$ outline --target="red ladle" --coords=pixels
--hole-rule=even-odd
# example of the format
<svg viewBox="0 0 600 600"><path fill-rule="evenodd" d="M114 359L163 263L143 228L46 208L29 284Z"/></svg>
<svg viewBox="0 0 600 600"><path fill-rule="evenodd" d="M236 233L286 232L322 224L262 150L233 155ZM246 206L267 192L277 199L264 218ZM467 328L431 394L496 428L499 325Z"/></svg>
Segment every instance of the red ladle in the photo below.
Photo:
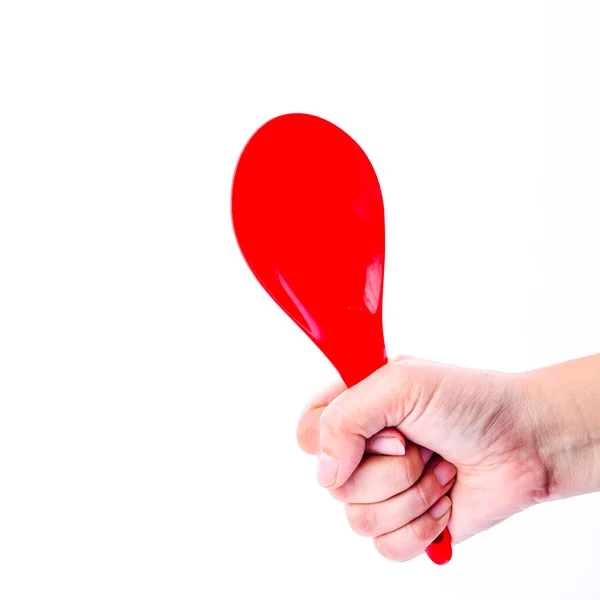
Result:
<svg viewBox="0 0 600 600"><path fill-rule="evenodd" d="M235 233L241 250L252 272L275 301L319 347L335 367L348 387L355 385L387 362L382 326L382 297L385 249L385 231L383 201L377 177L369 159L357 143L341 129L326 120L306 114L288 114L273 119L261 127L248 142L239 160L234 177L232 193L232 216ZM446 564L452 556L451 535L446 528L426 550L435 564Z"/></svg>

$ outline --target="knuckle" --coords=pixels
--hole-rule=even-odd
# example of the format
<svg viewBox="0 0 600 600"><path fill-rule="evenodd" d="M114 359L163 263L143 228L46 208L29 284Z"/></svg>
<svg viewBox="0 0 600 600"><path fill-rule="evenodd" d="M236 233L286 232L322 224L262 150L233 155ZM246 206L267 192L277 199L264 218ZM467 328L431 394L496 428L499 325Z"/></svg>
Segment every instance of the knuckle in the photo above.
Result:
<svg viewBox="0 0 600 600"><path fill-rule="evenodd" d="M434 499L432 497L431 493L422 482L421 482L414 486L413 500L413 504L416 512L421 514L430 508Z"/></svg>
<svg viewBox="0 0 600 600"><path fill-rule="evenodd" d="M414 455L419 457L412 460L406 461L408 463L407 470L408 479L411 485L413 485L418 481L422 474L423 468L422 463L420 459L420 455L417 453Z"/></svg>
<svg viewBox="0 0 600 600"><path fill-rule="evenodd" d="M341 411L337 402L334 402L327 406L321 415L320 420L320 429L330 432L338 430L343 431L346 421L346 417L342 411Z"/></svg>
<svg viewBox="0 0 600 600"><path fill-rule="evenodd" d="M317 436L313 428L308 427L305 421L301 420L297 426L296 437L298 445L303 452L310 454L315 454L318 443Z"/></svg>
<svg viewBox="0 0 600 600"><path fill-rule="evenodd" d="M388 539L384 537L374 538L374 544L377 551L380 555L389 560L396 561L396 553L395 548L393 548Z"/></svg>
<svg viewBox="0 0 600 600"><path fill-rule="evenodd" d="M375 511L367 505L348 505L347 512L347 518L351 528L354 532L361 536L368 537L372 537L377 527L377 520Z"/></svg>
<svg viewBox="0 0 600 600"><path fill-rule="evenodd" d="M328 490L332 498L338 501L343 502L348 498L348 482L337 489Z"/></svg>
<svg viewBox="0 0 600 600"><path fill-rule="evenodd" d="M318 454L320 443L319 436L319 423L321 414L323 410L322 408L312 409L307 407L301 416L296 429L296 436L298 444L303 451L309 454Z"/></svg>
<svg viewBox="0 0 600 600"><path fill-rule="evenodd" d="M421 467L416 460L411 460L411 457L402 456L394 460L393 475L395 481L406 489L414 484L420 476L421 472Z"/></svg>
<svg viewBox="0 0 600 600"><path fill-rule="evenodd" d="M437 532L437 528L439 528L439 523L430 518L424 518L410 524L412 536L419 547L423 549L429 545L435 538L439 532Z"/></svg>
<svg viewBox="0 0 600 600"><path fill-rule="evenodd" d="M335 499L342 502L351 502L352 497L355 493L356 487L355 483L355 479L352 475L345 483L338 488L330 490L330 495Z"/></svg>
<svg viewBox="0 0 600 600"><path fill-rule="evenodd" d="M385 558L391 561L398 562L408 561L411 557L407 555L404 549L400 544L396 543L387 536L383 536L374 539L374 544L378 553Z"/></svg>
<svg viewBox="0 0 600 600"><path fill-rule="evenodd" d="M420 523L418 526L414 521L409 524L411 535L420 547L427 543L427 537L426 533L427 527L424 523Z"/></svg>

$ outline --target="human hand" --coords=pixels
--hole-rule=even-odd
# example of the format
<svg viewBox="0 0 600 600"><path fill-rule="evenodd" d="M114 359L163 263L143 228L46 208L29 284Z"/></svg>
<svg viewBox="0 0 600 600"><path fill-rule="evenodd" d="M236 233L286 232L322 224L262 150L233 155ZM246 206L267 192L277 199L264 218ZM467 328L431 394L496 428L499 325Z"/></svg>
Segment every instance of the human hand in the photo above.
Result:
<svg viewBox="0 0 600 600"><path fill-rule="evenodd" d="M351 526L358 534L374 538L376 548L386 558L399 561L412 559L423 551L448 525L454 542L458 543L549 496L549 468L540 451L540 423L527 380L522 376L457 368L410 358L402 358L389 363L349 390L341 384L331 387L311 401L302 414L298 427L298 441L301 448L310 454L319 454L318 482L329 489L333 497L347 504L347 516ZM403 455L404 436L410 440ZM378 457L372 453L396 454Z"/></svg>

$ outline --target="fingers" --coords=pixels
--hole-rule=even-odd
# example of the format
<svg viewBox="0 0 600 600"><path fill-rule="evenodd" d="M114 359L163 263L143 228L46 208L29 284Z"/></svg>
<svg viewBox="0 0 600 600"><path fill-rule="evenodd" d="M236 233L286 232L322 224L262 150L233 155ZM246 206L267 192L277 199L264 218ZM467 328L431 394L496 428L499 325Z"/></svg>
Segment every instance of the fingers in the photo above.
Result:
<svg viewBox="0 0 600 600"><path fill-rule="evenodd" d="M297 442L301 449L306 453L315 455L319 453L319 423L323 409L345 390L347 389L345 385L341 380L328 386L316 395L306 406L301 415L297 428Z"/></svg>
<svg viewBox="0 0 600 600"><path fill-rule="evenodd" d="M413 444L408 444L405 456L366 456L348 480L340 487L330 492L333 497L346 503L370 503L383 501L405 491L418 481L424 469L424 461L419 451L419 447Z"/></svg>
<svg viewBox="0 0 600 600"><path fill-rule="evenodd" d="M358 535L370 537L378 537L397 530L406 526L431 509L437 501L451 489L456 473L456 467L437 456L426 468L417 483L408 489L386 500L370 504L351 503L346 506L346 513L350 526ZM345 485L331 493L333 494L344 489Z"/></svg>
<svg viewBox="0 0 600 600"><path fill-rule="evenodd" d="M448 524L451 512L451 502L449 496L442 496L428 511L408 524L394 531L375 538L374 543L376 548L381 555L393 561L405 561L410 560L423 552L432 543Z"/></svg>
<svg viewBox="0 0 600 600"><path fill-rule="evenodd" d="M320 454L317 479L322 486L334 489L345 483L359 463L365 450L366 440L386 427L394 427L401 424L419 400L430 398L439 384L433 371L417 371L411 365L411 360L389 363L355 386L345 391L326 406L322 412L319 425L320 433Z"/></svg>
<svg viewBox="0 0 600 600"><path fill-rule="evenodd" d="M319 455L318 482L328 488L333 497L347 503L347 515L352 529L360 535L374 537L377 550L387 558L397 561L408 560L423 552L445 528L450 518L451 502L447 494L454 484L456 468L427 449L407 442L399 428L415 408L424 409L440 384L439 371L423 371L408 357L400 357L349 390L340 382L330 386L314 398L303 411L297 430L298 443L305 452ZM412 431L408 419L403 430L419 439L418 431Z"/></svg>

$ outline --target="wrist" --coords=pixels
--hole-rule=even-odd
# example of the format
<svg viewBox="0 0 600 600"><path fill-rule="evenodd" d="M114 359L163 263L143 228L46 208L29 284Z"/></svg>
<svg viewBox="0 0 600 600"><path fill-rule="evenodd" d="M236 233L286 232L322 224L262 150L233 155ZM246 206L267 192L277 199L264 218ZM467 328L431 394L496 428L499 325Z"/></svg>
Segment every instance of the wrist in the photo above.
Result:
<svg viewBox="0 0 600 600"><path fill-rule="evenodd" d="M600 354L564 363L522 374L527 391L527 407L537 454L545 472L547 483L547 499L552 500L600 490Z"/></svg>

